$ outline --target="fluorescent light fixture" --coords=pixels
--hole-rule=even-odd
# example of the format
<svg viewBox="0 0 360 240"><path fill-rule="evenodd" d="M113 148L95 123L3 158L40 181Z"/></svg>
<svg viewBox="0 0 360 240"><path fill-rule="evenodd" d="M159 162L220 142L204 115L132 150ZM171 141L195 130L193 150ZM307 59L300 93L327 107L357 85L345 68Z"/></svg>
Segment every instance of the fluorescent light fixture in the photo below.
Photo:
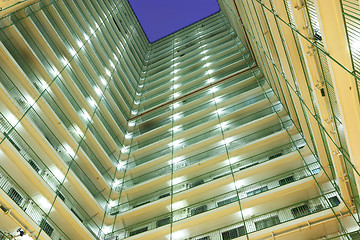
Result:
<svg viewBox="0 0 360 240"><path fill-rule="evenodd" d="M242 178L241 180L237 180L235 183L236 188L240 188L244 186L246 186L246 184L244 180Z"/></svg>
<svg viewBox="0 0 360 240"><path fill-rule="evenodd" d="M71 157L75 157L75 153L73 149L67 144L64 144L64 147L67 152Z"/></svg>
<svg viewBox="0 0 360 240"><path fill-rule="evenodd" d="M107 83L104 77L100 76L100 80L103 85L105 86Z"/></svg>
<svg viewBox="0 0 360 240"><path fill-rule="evenodd" d="M223 122L218 125L223 128L224 128L229 124L227 122Z"/></svg>
<svg viewBox="0 0 360 240"><path fill-rule="evenodd" d="M118 57L114 54L113 55L115 60L118 61Z"/></svg>
<svg viewBox="0 0 360 240"><path fill-rule="evenodd" d="M207 83L213 83L215 80L213 78L209 78L207 81Z"/></svg>
<svg viewBox="0 0 360 240"><path fill-rule="evenodd" d="M40 81L41 87L43 90L44 90L48 88L50 86L43 80Z"/></svg>
<svg viewBox="0 0 360 240"><path fill-rule="evenodd" d="M182 143L183 139L180 139L176 140L172 142L171 142L167 145L171 147L172 146L176 147L180 145Z"/></svg>
<svg viewBox="0 0 360 240"><path fill-rule="evenodd" d="M18 122L18 120L12 113L8 112L4 114L6 119L7 119L12 126L15 126Z"/></svg>
<svg viewBox="0 0 360 240"><path fill-rule="evenodd" d="M179 104L181 103L177 102L173 104L173 107L174 109L179 107L181 105Z"/></svg>
<svg viewBox="0 0 360 240"><path fill-rule="evenodd" d="M117 205L116 202L117 201L109 200L108 205L110 207L116 206Z"/></svg>
<svg viewBox="0 0 360 240"><path fill-rule="evenodd" d="M27 101L30 105L34 105L35 104L35 100L29 96L26 96L26 99Z"/></svg>
<svg viewBox="0 0 360 240"><path fill-rule="evenodd" d="M121 150L122 153L127 153L129 149L128 147L123 147Z"/></svg>
<svg viewBox="0 0 360 240"><path fill-rule="evenodd" d="M51 71L54 76L57 76L61 73L55 68L51 70Z"/></svg>
<svg viewBox="0 0 360 240"><path fill-rule="evenodd" d="M119 161L118 165L117 163L117 168L118 170L122 168L123 166L124 168L125 163L123 161Z"/></svg>
<svg viewBox="0 0 360 240"><path fill-rule="evenodd" d="M72 56L76 55L76 51L72 48L70 48L69 51L70 55Z"/></svg>
<svg viewBox="0 0 360 240"><path fill-rule="evenodd" d="M183 176L181 177L179 177L172 179L172 184L175 185L180 183L184 181L185 179ZM169 186L171 186L171 179L168 183Z"/></svg>
<svg viewBox="0 0 360 240"><path fill-rule="evenodd" d="M133 135L132 133L129 133L125 134L125 139L131 139Z"/></svg>
<svg viewBox="0 0 360 240"><path fill-rule="evenodd" d="M61 63L62 61L63 65L67 65L68 64L68 60L64 57L62 58L61 59Z"/></svg>
<svg viewBox="0 0 360 240"><path fill-rule="evenodd" d="M84 118L89 121L91 120L91 119L90 115L86 112L87 111L83 109L82 112L84 113L82 113Z"/></svg>
<svg viewBox="0 0 360 240"><path fill-rule="evenodd" d="M224 112L223 111L222 109L219 109L214 111L219 115L220 115Z"/></svg>
<svg viewBox="0 0 360 240"><path fill-rule="evenodd" d="M229 159L230 164L233 164L239 161L239 158L238 157L234 157Z"/></svg>
<svg viewBox="0 0 360 240"><path fill-rule="evenodd" d="M122 179L115 179L112 186L114 188L118 187L122 182Z"/></svg>
<svg viewBox="0 0 360 240"><path fill-rule="evenodd" d="M77 40L77 45L80 47L78 48L82 48L83 44L80 40Z"/></svg>
<svg viewBox="0 0 360 240"><path fill-rule="evenodd" d="M181 130L181 125L179 125L174 127L171 129L175 132L177 132Z"/></svg>
<svg viewBox="0 0 360 240"><path fill-rule="evenodd" d="M215 71L211 69L206 72L206 73L210 75L211 74Z"/></svg>
<svg viewBox="0 0 360 240"><path fill-rule="evenodd" d="M180 157L173 158L172 163L175 164L183 160L184 159L186 158L184 156L180 156Z"/></svg>
<svg viewBox="0 0 360 240"><path fill-rule="evenodd" d="M54 167L50 167L50 170L53 174L59 181L60 182L62 182L64 180L65 176L56 166L52 166Z"/></svg>
<svg viewBox="0 0 360 240"><path fill-rule="evenodd" d="M205 66L208 67L212 64L210 63L206 63Z"/></svg>
<svg viewBox="0 0 360 240"><path fill-rule="evenodd" d="M173 96L175 98L179 97L180 95L180 93L174 93Z"/></svg>
<svg viewBox="0 0 360 240"><path fill-rule="evenodd" d="M246 208L239 212L240 216L241 216L241 211L242 213L243 217L246 218L252 216L254 211L253 212L253 208Z"/></svg>
<svg viewBox="0 0 360 240"><path fill-rule="evenodd" d="M43 195L39 194L35 196L34 195L33 199L39 206L44 212L48 212L50 209L52 205L51 204Z"/></svg>
<svg viewBox="0 0 360 240"><path fill-rule="evenodd" d="M213 87L209 89L211 90L209 91L212 93L214 93L219 90L218 89L217 87Z"/></svg>
<svg viewBox="0 0 360 240"><path fill-rule="evenodd" d="M78 126L75 126L74 129L75 133L79 135L79 136L83 136L83 132L81 130Z"/></svg>
<svg viewBox="0 0 360 240"><path fill-rule="evenodd" d="M105 67L105 71L108 76L111 76L111 72L106 68Z"/></svg>
<svg viewBox="0 0 360 240"><path fill-rule="evenodd" d="M171 210L174 211L182 208L187 206L188 205L186 200L184 200L176 202L171 205L167 206L168 210L171 211ZM171 208L172 206L172 210Z"/></svg>
<svg viewBox="0 0 360 240"><path fill-rule="evenodd" d="M221 144L226 144L226 145L232 142L233 139L231 138L227 138L221 141L223 143Z"/></svg>
<svg viewBox="0 0 360 240"><path fill-rule="evenodd" d="M181 113L177 113L173 115L173 119L176 120L180 119L182 116L182 114Z"/></svg>
<svg viewBox="0 0 360 240"><path fill-rule="evenodd" d="M115 65L114 64L111 60L109 61L112 68L115 68Z"/></svg>
<svg viewBox="0 0 360 240"><path fill-rule="evenodd" d="M102 231L104 234L108 234L108 233L112 232L112 225L108 225L110 226L104 226L102 230ZM110 204L109 205L110 207Z"/></svg>
<svg viewBox="0 0 360 240"><path fill-rule="evenodd" d="M122 43L120 42L119 42L121 47L123 48L121 49L125 49Z"/></svg>
<svg viewBox="0 0 360 240"><path fill-rule="evenodd" d="M185 239L189 236L189 234L187 230L180 230L172 233L172 237L169 236L171 235L168 235L168 239L176 240Z"/></svg>
<svg viewBox="0 0 360 240"><path fill-rule="evenodd" d="M175 84L172 88L172 89L176 89L180 87L180 84Z"/></svg>
<svg viewBox="0 0 360 240"><path fill-rule="evenodd" d="M94 89L97 95L101 96L102 94L102 93L101 89L97 86L95 86Z"/></svg>
<svg viewBox="0 0 360 240"><path fill-rule="evenodd" d="M89 97L88 101L91 106L95 107L97 105L95 101L92 97Z"/></svg>

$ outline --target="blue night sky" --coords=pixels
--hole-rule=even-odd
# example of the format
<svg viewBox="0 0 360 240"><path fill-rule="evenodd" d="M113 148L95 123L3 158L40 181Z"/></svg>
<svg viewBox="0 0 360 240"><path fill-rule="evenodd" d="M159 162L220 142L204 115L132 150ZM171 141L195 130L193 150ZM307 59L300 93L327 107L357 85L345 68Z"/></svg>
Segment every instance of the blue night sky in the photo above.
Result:
<svg viewBox="0 0 360 240"><path fill-rule="evenodd" d="M133 9L146 35L151 43L194 23L220 10L217 0L128 0Z"/></svg>

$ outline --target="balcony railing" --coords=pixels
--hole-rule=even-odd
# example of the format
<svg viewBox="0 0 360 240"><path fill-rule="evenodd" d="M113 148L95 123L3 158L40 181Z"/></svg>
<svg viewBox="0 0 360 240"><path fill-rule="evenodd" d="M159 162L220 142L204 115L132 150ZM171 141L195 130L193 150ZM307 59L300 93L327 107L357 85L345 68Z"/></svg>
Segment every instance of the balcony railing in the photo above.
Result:
<svg viewBox="0 0 360 240"><path fill-rule="evenodd" d="M331 192L324 195L306 200L280 209L253 217L247 219L243 222L236 224L196 237L190 238L196 240L208 236L208 239L219 239L220 236L225 240L229 240L251 233L258 231L283 223L323 211L338 206L340 203L340 199L336 192ZM117 236L121 238L126 238L170 224L172 222L176 222L192 216L200 214L209 210L221 207L237 200L230 200L233 198L230 198L226 201L214 198L211 202L212 204L208 210L208 205L195 206L174 211L172 217L167 215L160 216L140 224L131 226L116 231L106 236Z"/></svg>
<svg viewBox="0 0 360 240"><path fill-rule="evenodd" d="M202 239L205 237L209 237L206 239L221 239L228 240L237 238L241 236L265 229L274 226L287 222L314 214L323 211L336 207L340 204L340 199L336 192L331 192L324 195L301 202L295 204L275 211L269 212L265 214L247 219L243 222L236 224L196 237L191 238L191 240L197 240Z"/></svg>
<svg viewBox="0 0 360 240"><path fill-rule="evenodd" d="M240 148L245 145L255 141L259 139L264 138L274 133L279 132L292 126L292 120L288 120L283 123L279 123L272 125L272 126L238 138L233 140L229 143L225 144L220 144L220 146L214 147L205 151L201 153L196 154L181 161L173 165L173 170L175 171L181 169L199 162L204 161L226 153L225 149L226 145L229 151L233 151ZM154 178L162 176L166 174L170 173L171 169L170 165L161 168L124 182L115 189L116 191L120 191L120 189L126 189L139 184L147 181ZM201 141L206 140L210 135L206 135L198 141L193 140L181 142L176 146L174 147L174 151L179 151ZM155 154L148 154L154 159L170 154L173 150L172 146L168 146L163 149L154 153ZM241 168L242 166L238 166Z"/></svg>
<svg viewBox="0 0 360 240"><path fill-rule="evenodd" d="M274 104L276 105L265 108L260 111L249 114L242 118L239 118L235 120L226 122L226 126L224 123L221 129L225 132L230 130L234 130L245 124L267 116L275 112L280 112L282 108L281 103ZM134 152L139 149L141 149L149 146L152 144L162 140L166 140L166 138L170 138L172 136L176 136L176 133L172 134L170 131L163 134L160 134L155 137L149 139L135 144L131 147L131 151ZM183 133L189 129L199 126L208 122L212 120L218 119L218 114L213 112L208 115L195 121L189 123L181 126L181 133ZM223 117L228 114L232 114L236 112L236 108L241 104L236 104L235 106L231 106L223 110L221 115ZM221 128L219 127L208 132L216 132ZM203 134L200 134L195 138L199 138ZM191 138L186 140L190 141Z"/></svg>
<svg viewBox="0 0 360 240"><path fill-rule="evenodd" d="M242 94L255 89L261 85L265 85L265 79L258 82L260 83L255 83L245 86L238 90L230 91L226 94L219 96L216 98L218 102L225 101L238 96ZM181 113L182 118L186 117L193 114L201 111L215 105L213 98L212 100L199 104L195 107L189 108L185 111ZM141 121L138 121L138 125L151 119L160 116L165 113L169 113L173 110L170 108L163 108L163 109L155 111L149 114L147 114L141 117ZM178 101L177 105L182 106L188 104L192 102L200 99L207 96L210 92L206 91L205 92L199 93L195 96L192 96L186 99L187 100ZM169 123L171 119L171 117L163 120L148 129L142 129L134 132L134 137L140 135ZM237 79L232 80L221 85L220 88L221 89L232 86L232 85L245 80L241 80ZM244 101L222 109L223 110L231 109L232 107L236 107L237 105L241 105ZM272 96L270 92L267 92L268 96ZM251 97L256 99L256 96ZM248 98L248 102L250 102Z"/></svg>
<svg viewBox="0 0 360 240"><path fill-rule="evenodd" d="M76 216L83 222L85 227L86 227L96 236L97 231L101 228L94 222L83 208L66 188L62 186L60 189L60 182L63 179L58 179L54 173L50 170L41 158L37 154L32 148L21 136L15 129L6 137L9 141L20 154L29 164L34 170L49 186L59 197L72 212L77 212ZM87 188L101 206L105 209L107 202L106 197L102 195L102 192L98 190L87 175L77 163L73 162L71 169ZM0 112L0 130L5 133L11 129L11 125ZM81 219L89 219L86 223Z"/></svg>
<svg viewBox="0 0 360 240"><path fill-rule="evenodd" d="M236 193L242 199L265 192L302 179L317 174L321 171L320 165L316 162L306 166L269 178L253 183L244 187L239 187L237 191L232 191L215 198L223 200L223 205L237 201ZM210 172L198 177L173 185L172 188L173 195L186 191L195 187L230 175L231 173L229 166L227 166ZM134 200L122 203L116 206L112 207L110 214L113 215L128 211L135 208L146 205L152 202L171 196L171 187L168 187L147 195L146 195ZM283 155L277 155L277 157L272 157L273 155L269 155L268 159L273 160ZM271 154L275 151L271 152L266 153Z"/></svg>
<svg viewBox="0 0 360 240"><path fill-rule="evenodd" d="M52 239L56 240L61 239L70 239L55 223L50 217L46 218L46 212L38 205L36 203L23 189L19 186L9 174L0 166L0 188L21 208L38 226L42 228L45 233Z"/></svg>

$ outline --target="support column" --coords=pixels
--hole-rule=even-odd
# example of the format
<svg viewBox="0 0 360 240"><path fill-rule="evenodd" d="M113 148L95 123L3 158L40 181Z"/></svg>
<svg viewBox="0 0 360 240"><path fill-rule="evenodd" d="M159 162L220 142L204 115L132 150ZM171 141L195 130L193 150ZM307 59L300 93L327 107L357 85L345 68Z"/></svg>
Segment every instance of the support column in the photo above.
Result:
<svg viewBox="0 0 360 240"><path fill-rule="evenodd" d="M300 50L302 54L306 68L305 70L308 75L308 91L313 100L314 107L317 109L318 121L325 128L320 130L320 134L322 131L322 138L318 141L323 141L327 146L332 154L327 156L332 159L327 159L333 162L335 170L344 199L348 205L352 205L351 200L351 192L345 178L344 177L346 173L342 162L343 160L341 156L339 156L337 148L335 144L338 140L333 126L331 122L333 115L331 111L328 97L321 93L321 89L324 88L324 77L322 73L322 68L320 63L318 50L313 46L309 40L313 39L313 34L311 30L310 22L305 3L303 0L288 0L291 4L293 14L297 30L302 36L299 35L299 40ZM324 159L321 161L325 163Z"/></svg>
<svg viewBox="0 0 360 240"><path fill-rule="evenodd" d="M358 90L356 82L357 80L353 76L337 63L328 58L331 73L334 80L334 88L339 106L347 144L351 161L359 173L360 171L360 108ZM323 40L326 51L346 68L352 71L353 69L346 32L342 11L341 1L316 0L315 4ZM357 184L357 189L360 190L360 179L358 174L354 173Z"/></svg>

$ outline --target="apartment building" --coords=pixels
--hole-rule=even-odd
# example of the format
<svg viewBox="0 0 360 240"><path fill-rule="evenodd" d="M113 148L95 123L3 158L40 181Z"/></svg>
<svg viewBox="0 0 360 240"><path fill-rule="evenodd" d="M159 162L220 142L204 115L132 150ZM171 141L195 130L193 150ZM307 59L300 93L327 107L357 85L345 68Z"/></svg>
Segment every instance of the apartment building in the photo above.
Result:
<svg viewBox="0 0 360 240"><path fill-rule="evenodd" d="M0 239L107 239L168 239L172 240L287 239L360 239L358 214L360 111L358 88L360 65L359 46L360 8L357 0L218 0L221 11L150 44L127 0L100 1L90 0L29 0L25 1L5 1L0 12L0 140Z"/></svg>

